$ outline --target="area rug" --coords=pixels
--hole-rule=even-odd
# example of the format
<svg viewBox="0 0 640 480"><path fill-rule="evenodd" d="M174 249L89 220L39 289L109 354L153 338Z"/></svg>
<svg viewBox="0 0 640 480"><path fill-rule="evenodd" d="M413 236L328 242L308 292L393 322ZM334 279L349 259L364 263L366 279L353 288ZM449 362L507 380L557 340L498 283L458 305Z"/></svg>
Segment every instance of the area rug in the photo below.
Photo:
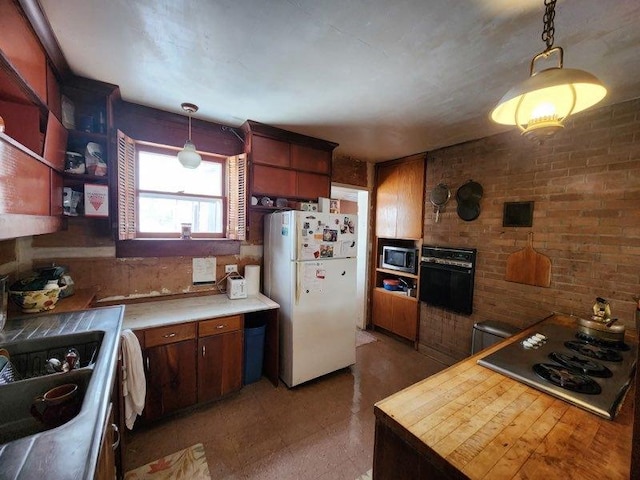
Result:
<svg viewBox="0 0 640 480"><path fill-rule="evenodd" d="M365 331L360 329L356 329L356 347L360 347L359 346L377 341L377 338L373 335Z"/></svg>
<svg viewBox="0 0 640 480"><path fill-rule="evenodd" d="M211 480L208 465L206 460L204 448L202 444L197 444L190 447L166 456L130 471L126 472L124 479L126 480Z"/></svg>

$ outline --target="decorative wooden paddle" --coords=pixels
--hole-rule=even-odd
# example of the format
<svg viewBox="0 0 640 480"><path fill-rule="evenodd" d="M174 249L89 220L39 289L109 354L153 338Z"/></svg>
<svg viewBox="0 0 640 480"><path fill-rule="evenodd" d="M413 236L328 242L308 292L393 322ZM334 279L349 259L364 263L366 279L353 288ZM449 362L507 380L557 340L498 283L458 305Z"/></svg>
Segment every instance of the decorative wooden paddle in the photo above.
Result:
<svg viewBox="0 0 640 480"><path fill-rule="evenodd" d="M528 245L523 249L508 255L506 269L505 280L513 282L537 286L546 287L550 287L551 271L551 260L546 256L535 251L532 246L533 240L533 232L529 232L528 237Z"/></svg>

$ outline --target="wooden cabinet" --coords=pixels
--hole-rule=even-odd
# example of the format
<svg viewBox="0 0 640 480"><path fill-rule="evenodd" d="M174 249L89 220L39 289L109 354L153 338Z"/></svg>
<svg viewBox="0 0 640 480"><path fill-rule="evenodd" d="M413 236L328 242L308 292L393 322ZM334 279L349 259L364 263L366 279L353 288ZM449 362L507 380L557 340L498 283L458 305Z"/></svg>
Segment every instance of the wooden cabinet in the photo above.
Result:
<svg viewBox="0 0 640 480"><path fill-rule="evenodd" d="M147 380L147 396L143 415L145 420L153 420L192 405L214 400L242 388L243 358L243 315L231 316L148 329L137 333L144 345L143 354Z"/></svg>
<svg viewBox="0 0 640 480"><path fill-rule="evenodd" d="M196 323L188 323L150 329L144 332L144 342L145 348L143 353L147 380L147 394L144 412L144 419L149 420L161 417L188 406L195 404L197 399L196 380Z"/></svg>
<svg viewBox="0 0 640 480"><path fill-rule="evenodd" d="M64 214L73 216L85 214L86 210L84 203L84 189L87 184L109 185L111 177L115 177L116 166L109 136L113 122L112 99L119 94L116 86L75 76L62 86L62 92L73 107L73 117L67 118L68 139L66 147L66 151L75 153L80 160L79 168L65 170L63 174L64 187L68 189L65 198L68 202L72 191L82 200L76 209L66 204ZM92 157L101 159L101 165L97 167L92 161L91 165L86 162L88 148L93 153ZM111 211L115 208L113 195L110 204Z"/></svg>
<svg viewBox="0 0 640 480"><path fill-rule="evenodd" d="M112 406L110 403L107 417L103 429L103 433L96 471L94 477L95 480L114 480L116 477L115 450L120 442L119 434L114 419L114 415Z"/></svg>
<svg viewBox="0 0 640 480"><path fill-rule="evenodd" d="M204 402L214 400L234 391L239 390L242 386L243 360L243 339L242 316L234 316L202 321L199 324L198 355L198 402Z"/></svg>
<svg viewBox="0 0 640 480"><path fill-rule="evenodd" d="M0 43L2 55L24 81L25 87L43 103L47 101L47 64L45 52L29 23L18 7L18 2L4 1L0 3Z"/></svg>
<svg viewBox="0 0 640 480"><path fill-rule="evenodd" d="M280 129L249 120L243 125L246 141L246 150L251 168L250 183L250 194L259 198L263 196L277 197L295 200L316 200L318 196L328 197L330 193L332 151L338 144Z"/></svg>
<svg viewBox="0 0 640 480"><path fill-rule="evenodd" d="M384 329L414 342L417 341L418 309L418 302L416 298L410 297L401 292L394 292L378 287L373 290L372 301L372 323L376 326Z"/></svg>
<svg viewBox="0 0 640 480"><path fill-rule="evenodd" d="M269 165L277 167L286 168L290 167L290 143L257 135L252 138L252 161L257 164Z"/></svg>
<svg viewBox="0 0 640 480"><path fill-rule="evenodd" d="M407 239L420 239L423 235L424 193L425 162L424 154L417 155L376 165L376 236L381 237Z"/></svg>

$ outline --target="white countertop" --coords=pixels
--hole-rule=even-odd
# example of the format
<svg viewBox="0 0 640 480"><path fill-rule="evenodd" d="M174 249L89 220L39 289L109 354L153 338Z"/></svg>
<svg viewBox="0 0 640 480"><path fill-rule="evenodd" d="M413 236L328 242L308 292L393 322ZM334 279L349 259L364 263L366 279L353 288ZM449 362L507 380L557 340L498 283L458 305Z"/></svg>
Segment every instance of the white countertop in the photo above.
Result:
<svg viewBox="0 0 640 480"><path fill-rule="evenodd" d="M160 300L126 305L122 329L128 329L137 330L166 325L188 322L246 313L279 308L278 304L262 294L258 294L244 299L230 299L224 294L209 295L168 300Z"/></svg>

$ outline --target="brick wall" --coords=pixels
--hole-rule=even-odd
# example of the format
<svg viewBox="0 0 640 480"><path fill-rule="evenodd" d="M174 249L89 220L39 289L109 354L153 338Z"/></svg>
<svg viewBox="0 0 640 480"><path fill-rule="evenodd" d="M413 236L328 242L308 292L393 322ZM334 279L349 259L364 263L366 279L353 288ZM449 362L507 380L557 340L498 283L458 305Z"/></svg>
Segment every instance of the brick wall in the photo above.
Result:
<svg viewBox="0 0 640 480"><path fill-rule="evenodd" d="M496 319L524 328L555 311L584 316L588 316L596 295L610 300L613 316L632 327L635 305L631 296L640 294L640 98L632 101L581 113L561 132L541 145L533 143L514 131L438 150L427 155L426 202L432 188L440 182L448 183L452 196L436 225L433 210L427 206L424 225L424 244L474 247L478 249L473 316L463 316L421 303L420 350L449 363L463 358L470 353L472 325L477 321ZM533 248L552 259L551 288L538 287L504 281L507 255L526 247L528 231L534 232ZM455 191L470 178L484 187L480 218L470 222L461 221L456 212ZM503 204L511 201L535 201L533 224L531 228L502 226Z"/></svg>

